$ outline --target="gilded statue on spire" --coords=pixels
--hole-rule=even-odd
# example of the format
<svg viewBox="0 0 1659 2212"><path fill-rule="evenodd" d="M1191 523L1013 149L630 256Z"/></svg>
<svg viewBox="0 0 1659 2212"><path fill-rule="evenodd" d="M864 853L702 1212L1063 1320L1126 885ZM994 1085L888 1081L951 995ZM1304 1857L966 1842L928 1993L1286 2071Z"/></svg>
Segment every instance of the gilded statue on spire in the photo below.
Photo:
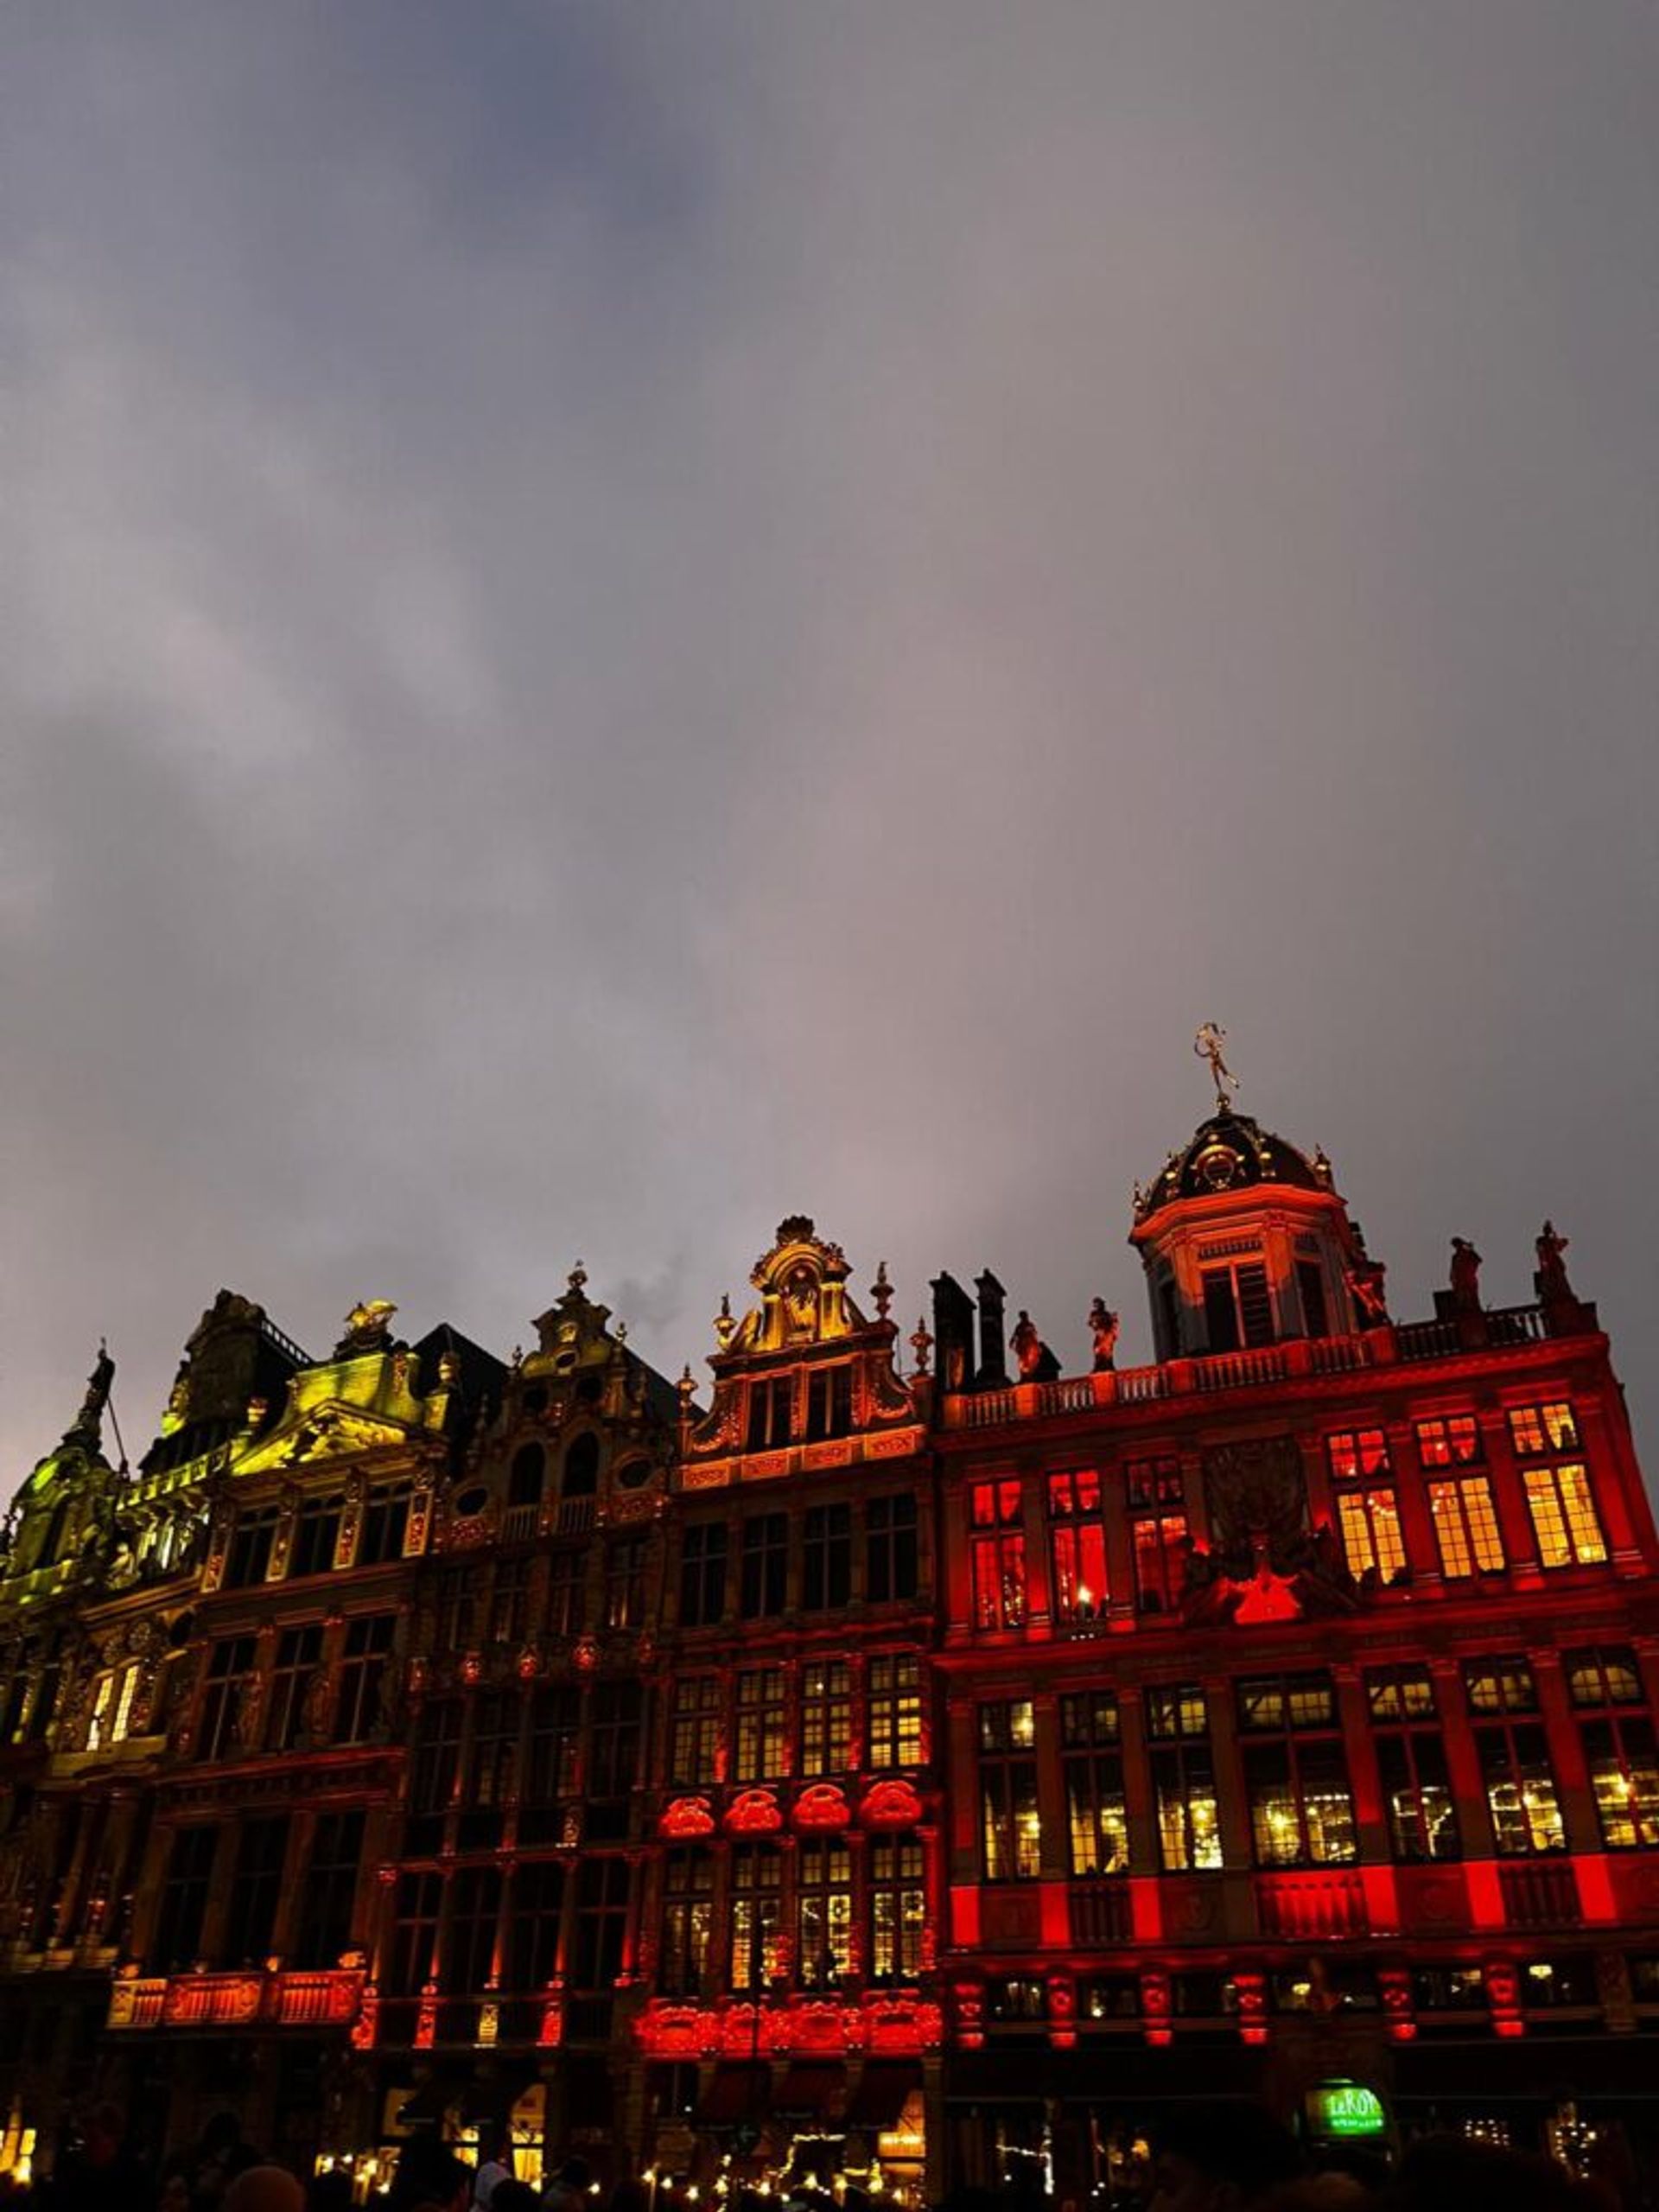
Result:
<svg viewBox="0 0 1659 2212"><path fill-rule="evenodd" d="M1230 1069L1224 1056L1223 1047L1227 1033L1213 1021L1207 1021L1200 1025L1195 1035L1193 1048L1196 1055L1208 1062L1217 1093L1217 1109L1224 1114L1230 1109L1230 1092L1236 1092L1239 1086L1238 1078Z"/></svg>

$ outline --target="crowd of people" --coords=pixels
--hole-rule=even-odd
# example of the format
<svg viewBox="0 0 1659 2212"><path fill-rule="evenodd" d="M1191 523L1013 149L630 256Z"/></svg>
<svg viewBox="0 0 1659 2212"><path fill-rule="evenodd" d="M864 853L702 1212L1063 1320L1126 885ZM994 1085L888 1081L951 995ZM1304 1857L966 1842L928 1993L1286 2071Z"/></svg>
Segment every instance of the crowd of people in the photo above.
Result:
<svg viewBox="0 0 1659 2212"><path fill-rule="evenodd" d="M1115 2203L1114 2212L1659 2212L1659 2196L1637 2171L1619 2136L1610 2133L1589 2171L1576 2176L1552 2159L1446 2133L1420 2138L1395 2157L1380 2149L1348 2148L1319 2156L1257 2106L1217 2101L1173 2113L1159 2134L1140 2204ZM104 2104L89 2113L50 2173L31 2190L0 2176L0 2212L353 2212L353 2179L343 2168L302 2178L247 2143L233 2114L215 2118L195 2148L153 2171L132 2147L121 2112ZM437 2138L415 2137L402 2148L391 2183L372 2199L375 2212L648 2212L645 2189L631 2178L615 2184L602 2205L583 2159L569 2158L540 2190L513 2174L510 2143L488 2145L475 2165ZM962 2190L943 2212L1032 2212L1044 2200L1014 2191ZM784 2194L782 2212L837 2212L830 2192L809 2189L798 2207ZM779 2212L779 2199L736 2188L732 2212Z"/></svg>

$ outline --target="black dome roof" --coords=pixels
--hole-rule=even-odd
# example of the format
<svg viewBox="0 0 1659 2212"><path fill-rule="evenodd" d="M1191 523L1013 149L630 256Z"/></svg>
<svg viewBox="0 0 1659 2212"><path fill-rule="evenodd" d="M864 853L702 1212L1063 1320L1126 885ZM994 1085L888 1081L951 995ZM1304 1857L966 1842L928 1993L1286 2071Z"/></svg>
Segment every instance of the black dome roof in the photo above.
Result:
<svg viewBox="0 0 1659 2212"><path fill-rule="evenodd" d="M1166 1166L1140 1195L1136 1209L1137 1224L1179 1199L1205 1198L1257 1185L1281 1185L1311 1192L1331 1192L1332 1185L1330 1163L1317 1147L1312 1161L1294 1145L1261 1127L1254 1119L1224 1107L1201 1123L1185 1147L1170 1154Z"/></svg>

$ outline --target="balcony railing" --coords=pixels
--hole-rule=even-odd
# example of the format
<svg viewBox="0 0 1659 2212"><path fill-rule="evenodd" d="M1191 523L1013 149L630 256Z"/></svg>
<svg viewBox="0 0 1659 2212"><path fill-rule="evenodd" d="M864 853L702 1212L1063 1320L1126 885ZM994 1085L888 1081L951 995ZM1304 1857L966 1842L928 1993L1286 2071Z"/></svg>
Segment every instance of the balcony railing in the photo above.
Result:
<svg viewBox="0 0 1659 2212"><path fill-rule="evenodd" d="M1255 1891L1259 1926L1264 1939L1304 1942L1335 1941L1370 1933L1363 1879L1356 1870L1323 1870L1256 1875Z"/></svg>
<svg viewBox="0 0 1659 2212"><path fill-rule="evenodd" d="M1451 1319L1400 1324L1351 1336L1292 1339L1261 1348L1181 1357L1154 1364L976 1392L948 1395L942 1400L944 1425L948 1429L991 1428L1018 1421L1270 1386L1300 1375L1328 1376L1351 1373L1397 1362L1407 1363L1449 1357L1471 1349L1508 1349L1545 1341L1549 1334L1541 1305L1487 1310L1480 1316L1484 1344L1466 1342L1459 1321Z"/></svg>
<svg viewBox="0 0 1659 2212"><path fill-rule="evenodd" d="M1577 1884L1572 1864L1540 1860L1499 1866L1500 1891L1508 1923L1512 1928L1544 1929L1577 1925L1581 1916Z"/></svg>
<svg viewBox="0 0 1659 2212"><path fill-rule="evenodd" d="M176 2027L247 2026L258 2023L283 2025L351 2025L360 2010L365 1978L359 1969L336 1969L307 1972L253 1969L226 1973L190 1973L166 1976L118 1978L112 1987L107 2025L112 2031Z"/></svg>
<svg viewBox="0 0 1659 2212"><path fill-rule="evenodd" d="M1132 1941L1132 1917L1127 1885L1120 1879L1109 1876L1071 1884L1070 1894L1071 1935L1073 1944L1080 1948L1118 1948Z"/></svg>

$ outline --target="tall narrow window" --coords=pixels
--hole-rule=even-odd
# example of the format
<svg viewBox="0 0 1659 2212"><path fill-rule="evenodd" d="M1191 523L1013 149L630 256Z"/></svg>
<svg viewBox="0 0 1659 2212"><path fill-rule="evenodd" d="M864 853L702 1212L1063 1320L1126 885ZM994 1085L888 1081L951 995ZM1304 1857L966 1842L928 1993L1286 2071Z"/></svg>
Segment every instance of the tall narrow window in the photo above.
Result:
<svg viewBox="0 0 1659 2212"><path fill-rule="evenodd" d="M1274 1335L1271 1300L1265 1266L1260 1262L1240 1262L1203 1269L1202 1282L1208 1349L1212 1354L1272 1344Z"/></svg>
<svg viewBox="0 0 1659 2212"><path fill-rule="evenodd" d="M512 1799L516 1791L519 1735L524 1700L517 1690L482 1694L475 1699L466 1802L467 1811L500 1808Z"/></svg>
<svg viewBox="0 0 1659 2212"><path fill-rule="evenodd" d="M264 1734L265 1745L275 1751L295 1749L307 1728L307 1694L321 1660L322 1628L321 1624L283 1630L278 1639L270 1688Z"/></svg>
<svg viewBox="0 0 1659 2212"><path fill-rule="evenodd" d="M534 1860L519 1865L513 1877L508 1924L506 1976L509 1988L524 1994L543 1991L556 1973L565 1878L563 1867L556 1861Z"/></svg>
<svg viewBox="0 0 1659 2212"><path fill-rule="evenodd" d="M1126 1471L1137 1610L1146 1613L1170 1612L1178 1608L1184 1581L1188 1548L1188 1529L1183 1484L1178 1461L1171 1457L1130 1463Z"/></svg>
<svg viewBox="0 0 1659 2212"><path fill-rule="evenodd" d="M746 1448L752 1452L779 1448L790 1443L792 1430L795 1382L792 1376L752 1380L748 1387L748 1413Z"/></svg>
<svg viewBox="0 0 1659 2212"><path fill-rule="evenodd" d="M808 1376L806 1440L812 1441L840 1437L850 1433L853 1424L852 1366L844 1361L831 1367L814 1369Z"/></svg>
<svg viewBox="0 0 1659 2212"><path fill-rule="evenodd" d="M912 1492L870 1497L866 1509L866 1596L872 1604L915 1599L918 1587L918 1571L916 1498Z"/></svg>
<svg viewBox="0 0 1659 2212"><path fill-rule="evenodd" d="M501 1876L493 1866L463 1866L454 1877L440 1972L440 1984L446 1993L465 1995L483 1992L491 1980L501 1897Z"/></svg>
<svg viewBox="0 0 1659 2212"><path fill-rule="evenodd" d="M706 1847L696 1845L671 1849L664 1861L662 1941L658 1974L658 1988L666 1996L692 1998L698 1996L709 1961L713 1907L713 1859Z"/></svg>
<svg viewBox="0 0 1659 2212"><path fill-rule="evenodd" d="M442 1570L437 1586L438 1648L453 1652L465 1652L476 1648L480 1615L479 1570L470 1562Z"/></svg>
<svg viewBox="0 0 1659 2212"><path fill-rule="evenodd" d="M1093 1620L1103 1606L1108 1583L1100 1479L1096 1470L1088 1468L1049 1475L1046 1486L1049 1523L1052 1599L1055 1620L1064 1623Z"/></svg>
<svg viewBox="0 0 1659 2212"><path fill-rule="evenodd" d="M210 1649L196 1742L197 1758L207 1763L229 1757L236 1748L237 1726L246 1689L253 1671L257 1643L251 1636L220 1639Z"/></svg>
<svg viewBox="0 0 1659 2212"><path fill-rule="evenodd" d="M529 1632L531 1588L533 1563L530 1557L524 1554L497 1558L491 1590L489 1641L499 1645L522 1646ZM568 1629L555 1629L555 1634L569 1633Z"/></svg>
<svg viewBox="0 0 1659 2212"><path fill-rule="evenodd" d="M920 1763L922 1732L920 1664L915 1653L888 1653L872 1656L868 1667L868 1764L874 1770L914 1766Z"/></svg>
<svg viewBox="0 0 1659 2212"><path fill-rule="evenodd" d="M174 1837L162 1888L153 1953L155 1964L160 1972L179 1971L194 1963L200 1952L203 1921L219 1834L217 1826L198 1825L179 1828Z"/></svg>
<svg viewBox="0 0 1659 2212"><path fill-rule="evenodd" d="M768 1617L783 1611L785 1599L788 1551L788 1516L780 1512L754 1516L743 1525L741 1570L741 1612L746 1620Z"/></svg>
<svg viewBox="0 0 1659 2212"><path fill-rule="evenodd" d="M682 1626L712 1625L722 1618L727 1577L728 1532L725 1522L707 1522L690 1524L685 1530L681 1566L679 1614Z"/></svg>
<svg viewBox="0 0 1659 2212"><path fill-rule="evenodd" d="M671 1768L675 1783L685 1784L711 1783L718 1778L717 1764L721 1720L721 1683L717 1675L681 1676L676 1684L671 1742Z"/></svg>
<svg viewBox="0 0 1659 2212"><path fill-rule="evenodd" d="M533 1808L549 1808L576 1791L580 1728L580 1692L569 1687L539 1688L532 1696L525 1802Z"/></svg>
<svg viewBox="0 0 1659 2212"><path fill-rule="evenodd" d="M807 1661L801 1675L801 1722L800 1770L804 1778L819 1777L842 1773L849 1766L850 1745L850 1680L847 1661Z"/></svg>
<svg viewBox="0 0 1659 2212"><path fill-rule="evenodd" d="M548 1580L543 1624L547 1635L564 1640L575 1637L581 1630L587 1559L585 1552L566 1548L552 1551L547 1560Z"/></svg>
<svg viewBox="0 0 1659 2212"><path fill-rule="evenodd" d="M601 1681L593 1689L589 1730L590 1754L588 1788L590 1801L590 1823L596 1825L599 1808L608 1803L627 1798L638 1778L643 1703L641 1687L635 1680Z"/></svg>
<svg viewBox="0 0 1659 2212"><path fill-rule="evenodd" d="M324 1813L317 1818L305 1885L304 1906L296 1925L295 1962L297 1967L309 1969L333 1968L352 1942L353 1914L364 1839L365 1815L360 1811Z"/></svg>
<svg viewBox="0 0 1659 2212"><path fill-rule="evenodd" d="M268 1577L276 1532L281 1517L281 1508L276 1505L242 1509L237 1515L224 1578L226 1587L245 1587L264 1582Z"/></svg>
<svg viewBox="0 0 1659 2212"><path fill-rule="evenodd" d="M1475 1721L1474 1731L1497 1852L1505 1855L1544 1854L1566 1850L1567 1840L1557 1787L1538 1707L1531 1669L1522 1659L1469 1662L1465 1669L1466 1694Z"/></svg>
<svg viewBox="0 0 1659 2212"><path fill-rule="evenodd" d="M1305 1332L1309 1338L1322 1338L1330 1334L1328 1305L1323 1269L1317 1260L1301 1259L1296 1262L1296 1278L1301 1303Z"/></svg>
<svg viewBox="0 0 1659 2212"><path fill-rule="evenodd" d="M433 1969L433 1954L443 1892L443 1877L436 1871L403 1873L398 1878L395 1894L395 1913L389 1983L391 1995L411 1998L419 1993Z"/></svg>
<svg viewBox="0 0 1659 2212"><path fill-rule="evenodd" d="M989 1881L1035 1880L1041 1872L1041 1829L1037 1793L1034 1709L1030 1699L981 1705L978 1718L980 1805L984 1876Z"/></svg>
<svg viewBox="0 0 1659 2212"><path fill-rule="evenodd" d="M1604 1843L1611 1851L1659 1847L1659 1751L1634 1655L1626 1649L1575 1651L1566 1656L1566 1675L1570 1698L1580 1714L1580 1726Z"/></svg>
<svg viewBox="0 0 1659 2212"><path fill-rule="evenodd" d="M285 1816L245 1820L238 1837L231 1884L225 1946L225 1960L234 1967L259 1963L270 1949L289 1825Z"/></svg>
<svg viewBox="0 0 1659 2212"><path fill-rule="evenodd" d="M377 1727L389 1721L389 1694L392 1645L396 1626L395 1615L386 1614L356 1618L347 1623L333 1732L336 1743L367 1741Z"/></svg>
<svg viewBox="0 0 1659 2212"><path fill-rule="evenodd" d="M1510 1408L1508 1415L1513 1447L1522 1464L1522 1479L1541 1565L1547 1568L1606 1563L1608 1554L1587 1470L1581 1458L1560 1459L1561 1453L1579 1454L1580 1438L1571 1406L1563 1401Z"/></svg>
<svg viewBox="0 0 1659 2212"><path fill-rule="evenodd" d="M562 1502L593 1497L597 1492L601 1452L599 1438L589 1430L575 1438L565 1452L561 1475L560 1493Z"/></svg>
<svg viewBox="0 0 1659 2212"><path fill-rule="evenodd" d="M870 1915L868 1956L871 1977L879 1983L914 1980L922 1972L923 1932L926 1916L924 1852L920 1840L908 1834L873 1835L867 1847Z"/></svg>
<svg viewBox="0 0 1659 2212"><path fill-rule="evenodd" d="M843 1837L804 1840L798 1847L797 1878L797 1954L798 1980L804 1989L824 1989L851 1971L853 1904L850 1849Z"/></svg>
<svg viewBox="0 0 1659 2212"><path fill-rule="evenodd" d="M405 1481L372 1486L365 1503L358 1554L359 1566L373 1566L402 1558L408 1530L412 1496L411 1488Z"/></svg>
<svg viewBox="0 0 1659 2212"><path fill-rule="evenodd" d="M805 1611L841 1610L849 1603L851 1592L852 1524L850 1506L843 1502L810 1507L804 1517L802 1605Z"/></svg>
<svg viewBox="0 0 1659 2212"><path fill-rule="evenodd" d="M1062 1696L1060 1715L1063 1761L1067 1803L1070 1870L1075 1876L1124 1872L1128 1866L1128 1835L1116 1698L1103 1690Z"/></svg>
<svg viewBox="0 0 1659 2212"><path fill-rule="evenodd" d="M1160 1857L1166 1871L1218 1870L1223 1862L1214 1765L1209 1741L1207 1707L1203 1689L1196 1685L1158 1685L1147 1691L1146 1709Z"/></svg>
<svg viewBox="0 0 1659 2212"><path fill-rule="evenodd" d="M735 1846L731 1855L732 1886L728 1986L734 1991L760 1990L776 1976L779 1962L779 1938L781 1931L780 1863L777 1847L766 1842Z"/></svg>
<svg viewBox="0 0 1659 2212"><path fill-rule="evenodd" d="M975 1622L981 1630L998 1630L1019 1627L1026 1618L1026 1587L1021 1481L1017 1477L975 1484L969 1493Z"/></svg>
<svg viewBox="0 0 1659 2212"><path fill-rule="evenodd" d="M416 1732L410 1792L411 1808L419 1815L435 1815L447 1811L454 1799L458 1782L462 1707L459 1699L450 1698L427 1704L422 1711Z"/></svg>
<svg viewBox="0 0 1659 2212"><path fill-rule="evenodd" d="M343 1496L336 1494L327 1497L310 1497L302 1501L297 1519L288 1570L290 1580L327 1572L333 1568L344 1508Z"/></svg>
<svg viewBox="0 0 1659 2212"><path fill-rule="evenodd" d="M521 1445L514 1454L510 1468L508 1501L509 1510L525 1510L538 1508L542 1500L546 1471L546 1453L541 1443L532 1440ZM533 1529L533 1517L529 1525Z"/></svg>
<svg viewBox="0 0 1659 2212"><path fill-rule="evenodd" d="M1359 1845L1333 1687L1324 1675L1306 1674L1244 1680L1237 1685L1238 1712L1255 1857L1263 1866L1344 1865L1357 1861Z"/></svg>
<svg viewBox="0 0 1659 2212"><path fill-rule="evenodd" d="M738 1675L734 1780L750 1783L779 1777L784 1771L785 1729L785 1675L781 1668L745 1669Z"/></svg>
<svg viewBox="0 0 1659 2212"><path fill-rule="evenodd" d="M612 1629L638 1628L645 1620L648 1541L645 1534L637 1532L612 1541L606 1557L606 1624Z"/></svg>
<svg viewBox="0 0 1659 2212"><path fill-rule="evenodd" d="M1432 1680L1425 1669L1394 1668L1369 1673L1365 1683L1394 1858L1403 1864L1460 1858L1461 1843Z"/></svg>
<svg viewBox="0 0 1659 2212"><path fill-rule="evenodd" d="M1349 1571L1358 1580L1369 1576L1375 1581L1388 1584L1401 1575L1407 1563L1386 1434L1379 1428L1338 1432L1326 1438L1326 1452L1338 1525Z"/></svg>
<svg viewBox="0 0 1659 2212"><path fill-rule="evenodd" d="M581 1864L577 1877L575 1937L572 1980L574 1987L585 1992L611 1991L624 1969L626 1923L630 1886L630 1866L626 1858L617 1855L590 1857Z"/></svg>
<svg viewBox="0 0 1659 2212"><path fill-rule="evenodd" d="M1477 1573L1502 1572L1506 1563L1489 1480L1484 1474L1448 1480L1430 1480L1427 1488L1444 1574L1450 1580L1470 1578Z"/></svg>

